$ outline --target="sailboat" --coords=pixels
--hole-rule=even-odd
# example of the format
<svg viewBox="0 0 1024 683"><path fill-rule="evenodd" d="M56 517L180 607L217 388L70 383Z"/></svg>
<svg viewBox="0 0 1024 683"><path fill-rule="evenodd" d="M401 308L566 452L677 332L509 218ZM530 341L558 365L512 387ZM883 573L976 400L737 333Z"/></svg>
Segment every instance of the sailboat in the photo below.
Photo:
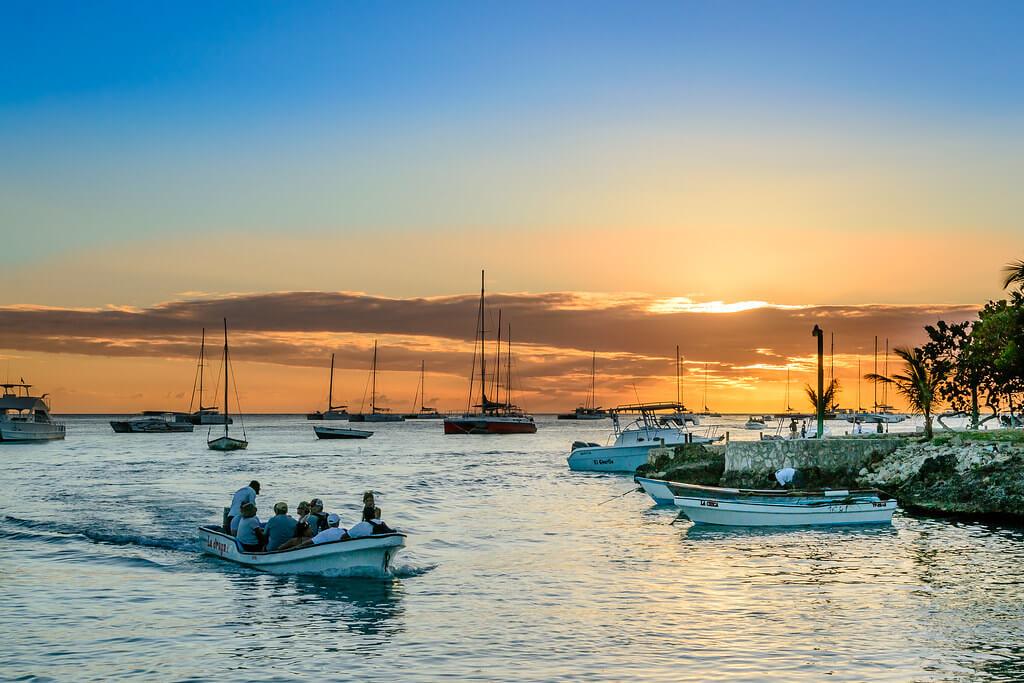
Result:
<svg viewBox="0 0 1024 683"><path fill-rule="evenodd" d="M556 419L596 420L610 417L610 412L595 405L596 355L596 350L592 352L592 378L590 392L584 405L576 408L573 413L558 414Z"/></svg>
<svg viewBox="0 0 1024 683"><path fill-rule="evenodd" d="M197 368L198 400L198 410L189 414L176 419L176 421L184 420L194 425L205 425L230 423L231 421L229 417L218 412L218 406L203 406L203 387L205 363L205 328L202 328L201 347ZM195 397L195 383L193 389L193 400ZM190 412L193 402L190 400Z"/></svg>
<svg viewBox="0 0 1024 683"><path fill-rule="evenodd" d="M716 412L711 412L708 406L707 401L708 379L708 363L705 361L704 386L703 409L702 416L711 417L721 417L721 414Z"/></svg>
<svg viewBox="0 0 1024 683"><path fill-rule="evenodd" d="M371 369L371 411L367 414L349 414L349 422L399 422L405 419L403 415L390 413L389 409L378 407L375 402L375 385L377 354L377 342L375 339L372 364Z"/></svg>
<svg viewBox="0 0 1024 683"><path fill-rule="evenodd" d="M404 416L407 419L440 419L444 417L436 408L424 406L425 398L425 361L421 361L421 377L414 396L413 407L414 412L409 413ZM419 404L418 410L415 406Z"/></svg>
<svg viewBox="0 0 1024 683"><path fill-rule="evenodd" d="M508 364L506 398L505 403L487 399L486 384L484 315L485 311L484 272L481 271L481 293L478 314L477 341L480 351L479 357L480 369L480 402L470 407L479 408L479 412L467 412L460 416L446 417L444 421L444 434L490 434L535 433L537 428L533 418L511 403L511 337L509 333L508 348ZM470 399L471 403L475 383L473 374L471 374ZM496 371L495 376L496 382L501 373ZM474 373L477 358L474 353Z"/></svg>
<svg viewBox="0 0 1024 683"><path fill-rule="evenodd" d="M676 358L675 362L677 393L676 400L676 409L674 413L660 417L661 424L668 424L671 420L683 425L690 423L696 426L700 424L699 417L690 411L687 410L683 401L683 395L680 370L681 362L679 351L679 347L677 344L676 349Z"/></svg>
<svg viewBox="0 0 1024 683"><path fill-rule="evenodd" d="M307 420L341 420L348 419L349 415L344 405L333 406L333 375L335 354L332 353L329 386L328 407L326 412L317 411L307 414Z"/></svg>
<svg viewBox="0 0 1024 683"><path fill-rule="evenodd" d="M876 423L889 424L902 422L907 418L903 415L892 412L893 406L887 404L887 393L888 385L883 383L883 392L882 403L877 403L877 381L875 384L875 393L874 408L872 414L864 415L862 421L866 423ZM884 375L888 378L888 339L886 339L885 363L884 368ZM877 374L877 335L875 339L874 362L874 374Z"/></svg>
<svg viewBox="0 0 1024 683"><path fill-rule="evenodd" d="M227 326L225 317L224 322L224 347L223 354L224 376L224 435L210 441L208 431L208 447L213 450L224 451L238 450L247 448L248 444L245 438L244 423L242 427L243 439L237 439L229 436L229 425L231 421L228 415L228 395L229 373L229 354L227 336Z"/></svg>

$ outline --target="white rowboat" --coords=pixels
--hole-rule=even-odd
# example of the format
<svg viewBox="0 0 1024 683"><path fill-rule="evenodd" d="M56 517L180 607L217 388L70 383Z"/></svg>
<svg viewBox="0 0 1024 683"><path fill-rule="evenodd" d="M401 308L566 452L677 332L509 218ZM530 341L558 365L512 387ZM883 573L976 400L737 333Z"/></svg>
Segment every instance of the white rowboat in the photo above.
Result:
<svg viewBox="0 0 1024 683"><path fill-rule="evenodd" d="M781 526L891 523L892 516L898 505L895 499L876 489L864 490L830 489L818 490L771 490L733 489L701 486L637 477L636 480L657 504L675 504L694 524L709 524L729 526Z"/></svg>
<svg viewBox="0 0 1024 683"><path fill-rule="evenodd" d="M272 574L292 574L346 576L383 576L389 574L392 558L405 544L405 535L397 532L343 540L273 552L250 552L243 550L236 538L224 533L218 525L199 526L199 539L204 553Z"/></svg>

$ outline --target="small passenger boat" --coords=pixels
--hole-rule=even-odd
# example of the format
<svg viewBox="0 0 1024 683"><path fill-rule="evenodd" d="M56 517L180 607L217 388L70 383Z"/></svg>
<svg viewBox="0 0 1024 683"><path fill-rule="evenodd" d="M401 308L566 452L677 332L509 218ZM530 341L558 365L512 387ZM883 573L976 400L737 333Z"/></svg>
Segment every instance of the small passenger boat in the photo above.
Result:
<svg viewBox="0 0 1024 683"><path fill-rule="evenodd" d="M269 552L251 552L243 550L236 538L226 533L217 525L199 526L199 539L204 553L248 567L275 574L382 576L389 573L393 557L405 544L406 535L396 532L357 538L351 538L314 545Z"/></svg>
<svg viewBox="0 0 1024 683"><path fill-rule="evenodd" d="M637 481L657 504L675 504L685 516L696 524L708 524L728 526L780 526L891 523L892 516L897 507L896 499L877 489L858 490L836 489L806 490L766 490L719 488L636 477Z"/></svg>
<svg viewBox="0 0 1024 683"><path fill-rule="evenodd" d="M766 428L766 422L764 417L758 416L750 416L747 421L743 426L745 429L758 430L762 430Z"/></svg>
<svg viewBox="0 0 1024 683"><path fill-rule="evenodd" d="M363 439L368 438L373 435L372 431L338 427L324 426L318 425L314 427L314 432L319 439Z"/></svg>

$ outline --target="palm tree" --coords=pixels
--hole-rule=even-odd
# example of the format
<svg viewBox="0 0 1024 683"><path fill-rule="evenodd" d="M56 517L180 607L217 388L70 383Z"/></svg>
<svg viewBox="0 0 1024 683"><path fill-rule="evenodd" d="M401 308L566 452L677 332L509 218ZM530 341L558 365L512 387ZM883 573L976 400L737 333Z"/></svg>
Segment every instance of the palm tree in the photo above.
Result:
<svg viewBox="0 0 1024 683"><path fill-rule="evenodd" d="M933 408L938 406L938 390L948 371L946 364L940 361L932 361L924 357L920 348L896 347L893 352L905 362L904 374L897 374L890 377L873 373L866 374L863 378L876 382L892 384L905 399L912 412L924 414L925 419L925 440L933 439L932 420Z"/></svg>
<svg viewBox="0 0 1024 683"><path fill-rule="evenodd" d="M1006 289L1015 284L1019 284L1024 286L1024 260L1017 260L1017 261L1009 263L1003 269L1006 276L1002 288Z"/></svg>
<svg viewBox="0 0 1024 683"><path fill-rule="evenodd" d="M823 410L826 412L834 412L837 404L837 399L840 389L840 384L838 380L833 378L825 388L823 394ZM815 413L817 412L817 391L809 384L805 384L805 392L814 409Z"/></svg>

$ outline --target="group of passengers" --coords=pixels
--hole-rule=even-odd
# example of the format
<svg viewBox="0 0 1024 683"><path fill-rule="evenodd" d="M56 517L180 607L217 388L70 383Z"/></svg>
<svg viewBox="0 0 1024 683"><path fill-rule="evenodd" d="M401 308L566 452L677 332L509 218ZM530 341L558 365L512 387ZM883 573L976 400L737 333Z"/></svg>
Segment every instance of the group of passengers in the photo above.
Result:
<svg viewBox="0 0 1024 683"><path fill-rule="evenodd" d="M235 492L226 520L225 530L236 538L244 550L250 552L269 552L379 534L390 533L395 531L381 521L381 510L375 504L373 491L363 493L363 509L361 521L348 529L340 527L340 515L333 513L325 513L323 501L317 497L297 505L298 520L289 515L287 502L279 502L274 505L274 516L264 523L259 520L255 500L260 491L260 483L255 480Z"/></svg>

